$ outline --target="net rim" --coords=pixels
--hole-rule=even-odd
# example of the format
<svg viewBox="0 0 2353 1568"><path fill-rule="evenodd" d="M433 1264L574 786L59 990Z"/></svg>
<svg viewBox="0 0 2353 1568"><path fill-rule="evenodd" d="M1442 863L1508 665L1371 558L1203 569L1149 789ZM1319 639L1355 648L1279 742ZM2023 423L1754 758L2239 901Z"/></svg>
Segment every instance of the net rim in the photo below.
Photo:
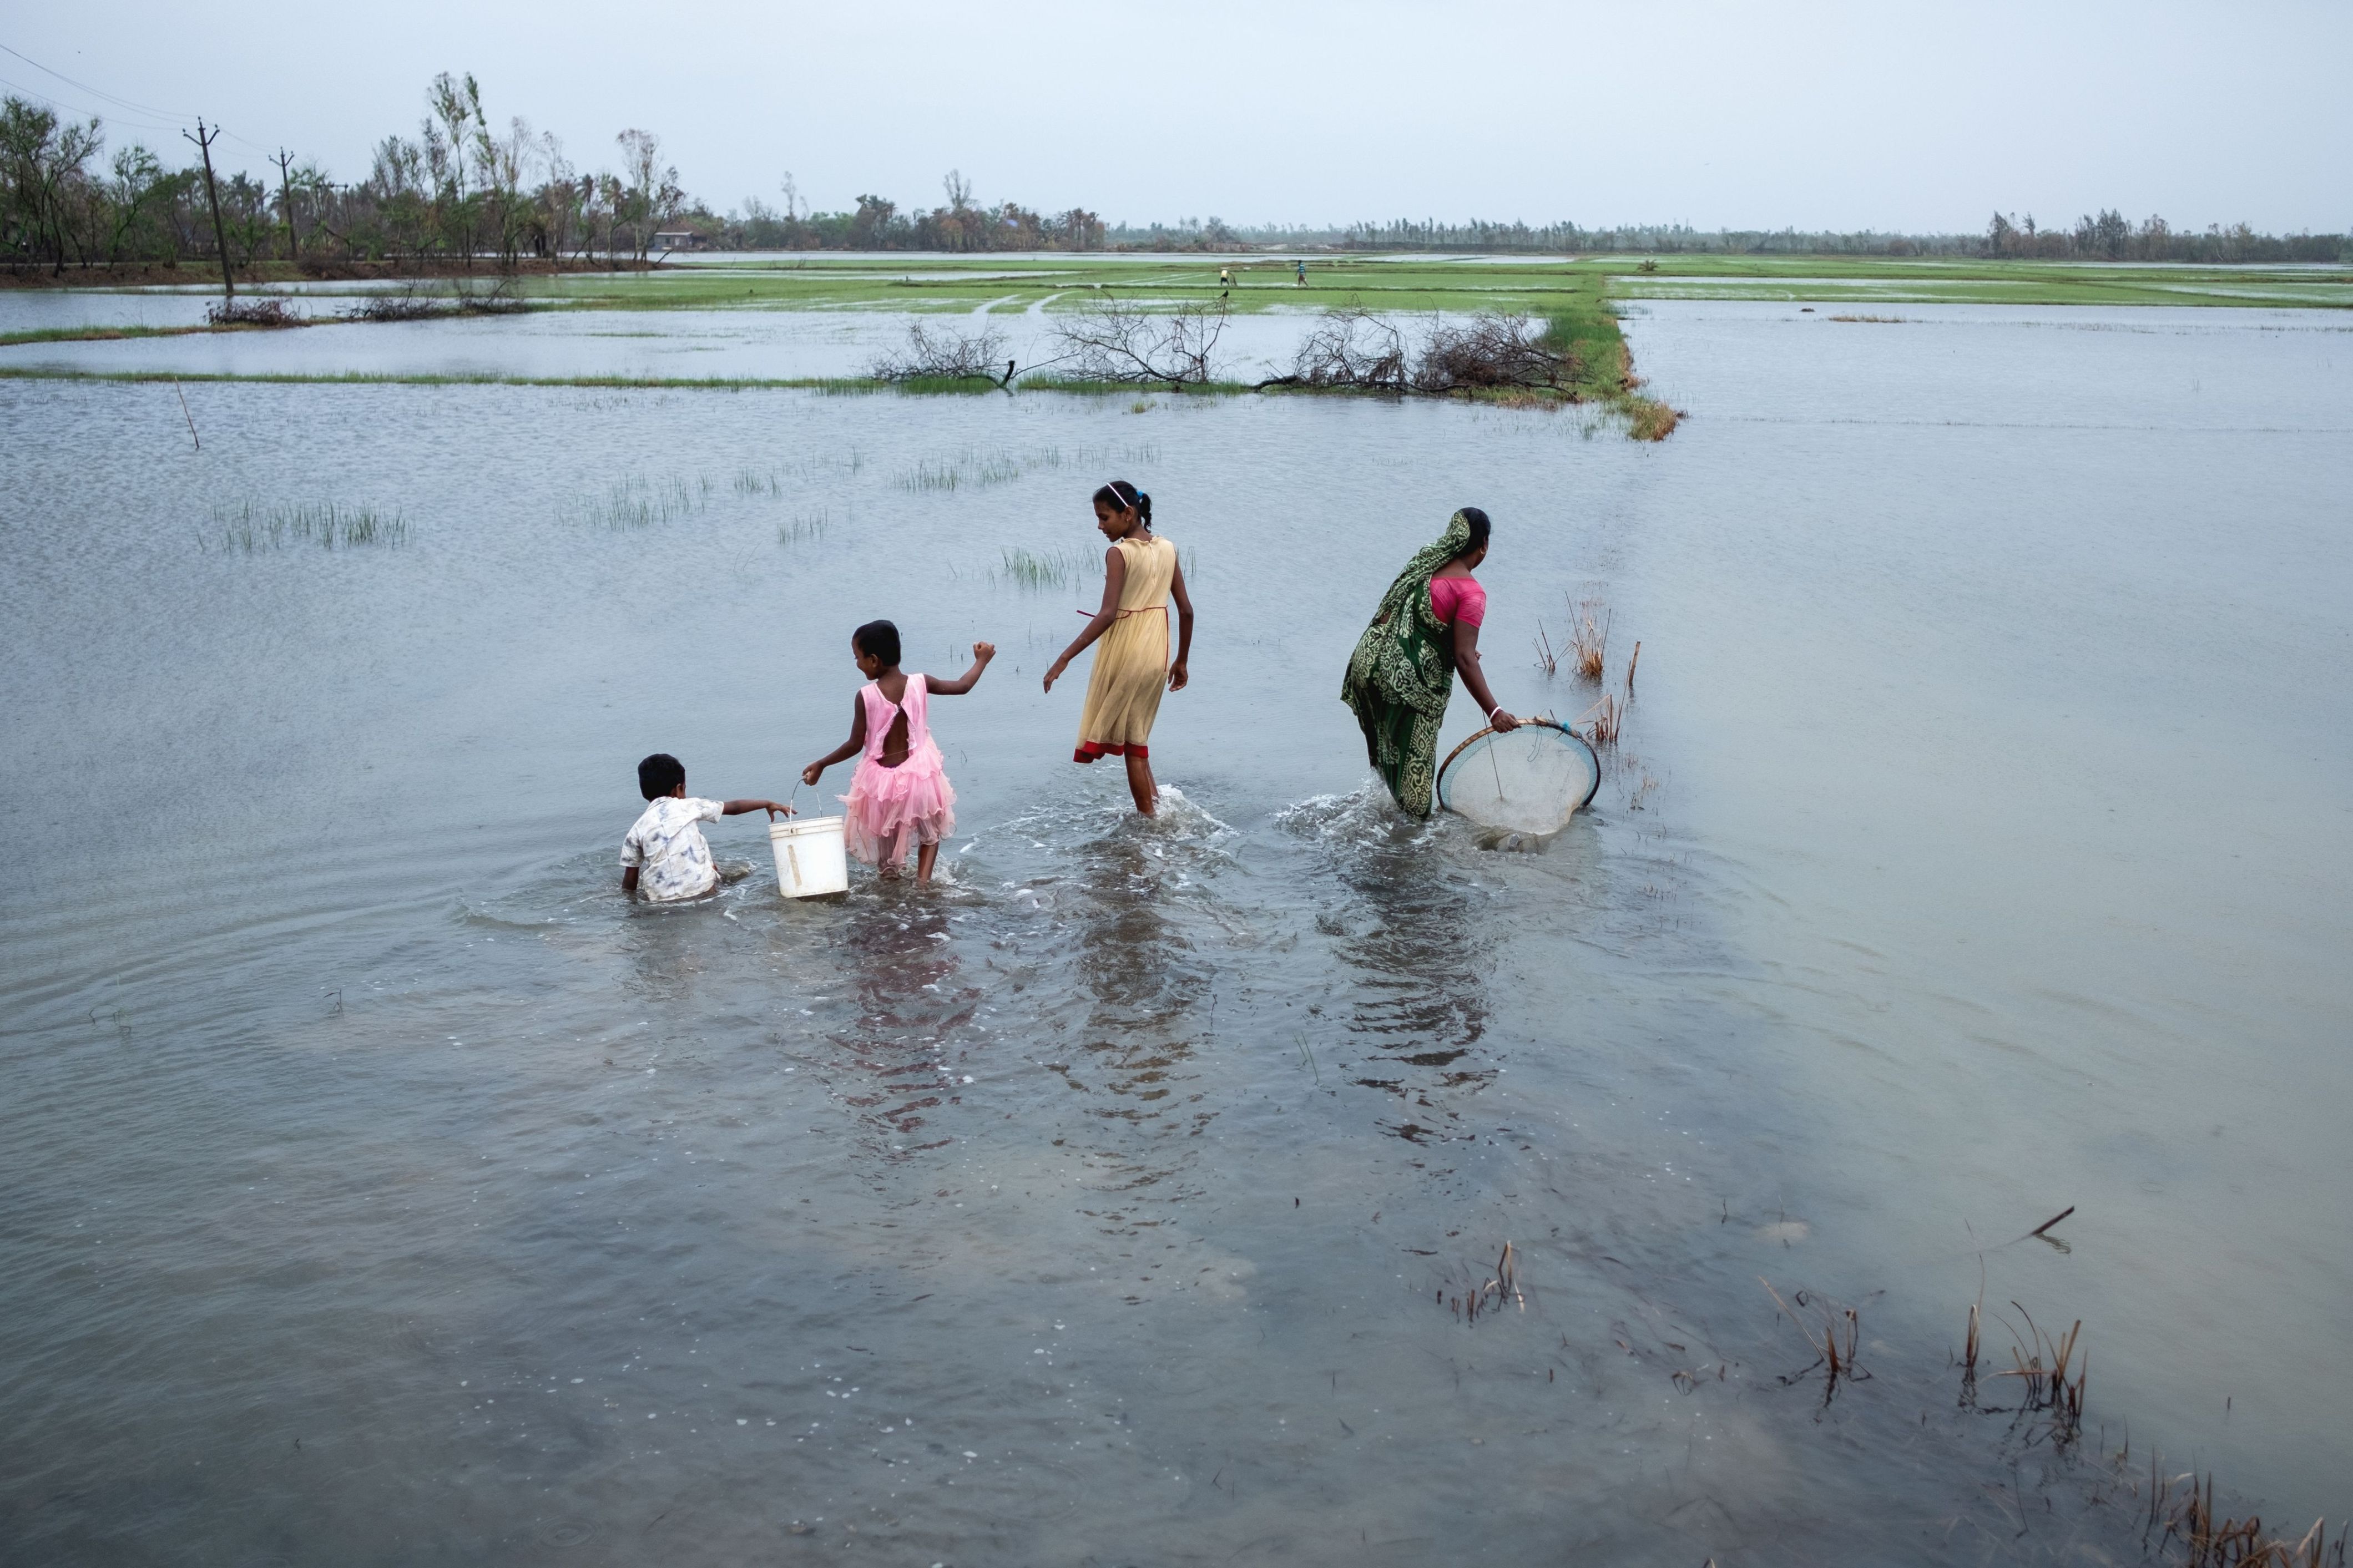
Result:
<svg viewBox="0 0 2353 1568"><path fill-rule="evenodd" d="M1555 720L1533 717L1520 720L1516 727L1550 729L1566 736L1584 751L1592 766L1590 787L1570 810L1571 816L1585 809L1598 795L1601 772L1598 755L1588 742L1572 728ZM1448 769L1461 753L1475 742L1496 732L1493 726L1490 724L1464 739L1441 761L1434 775L1434 789L1442 808L1451 812L1456 809L1445 801L1443 785Z"/></svg>

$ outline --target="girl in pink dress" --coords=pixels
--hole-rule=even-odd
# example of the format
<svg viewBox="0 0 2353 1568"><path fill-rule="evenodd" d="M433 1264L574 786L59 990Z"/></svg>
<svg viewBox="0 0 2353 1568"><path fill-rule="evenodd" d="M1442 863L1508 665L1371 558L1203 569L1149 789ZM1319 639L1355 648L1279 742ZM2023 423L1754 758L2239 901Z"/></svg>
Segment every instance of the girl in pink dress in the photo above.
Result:
<svg viewBox="0 0 2353 1568"><path fill-rule="evenodd" d="M919 846L917 880L931 880L941 839L954 831L954 792L944 773L942 755L928 732L928 698L960 695L970 691L997 650L986 641L974 645L975 662L962 678L947 681L900 671L901 642L896 626L887 620L860 626L852 636L853 659L870 682L856 694L850 734L843 745L804 768L802 781L814 787L826 768L856 754L860 757L844 802L846 847L860 859L881 868L885 877L897 877L911 844Z"/></svg>

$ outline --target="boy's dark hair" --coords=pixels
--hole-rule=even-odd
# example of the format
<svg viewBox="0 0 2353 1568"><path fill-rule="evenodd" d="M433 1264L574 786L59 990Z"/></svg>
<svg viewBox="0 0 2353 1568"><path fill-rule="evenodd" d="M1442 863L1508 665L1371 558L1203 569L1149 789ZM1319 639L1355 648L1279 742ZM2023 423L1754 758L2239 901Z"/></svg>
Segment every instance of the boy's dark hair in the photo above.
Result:
<svg viewBox="0 0 2353 1568"><path fill-rule="evenodd" d="M642 797L649 801L670 795L684 784L685 772L681 762L668 753L654 753L642 760L637 768Z"/></svg>
<svg viewBox="0 0 2353 1568"><path fill-rule="evenodd" d="M853 647L888 667L896 667L901 660L902 651L900 634L894 624L888 620L876 620L860 626L853 633Z"/></svg>

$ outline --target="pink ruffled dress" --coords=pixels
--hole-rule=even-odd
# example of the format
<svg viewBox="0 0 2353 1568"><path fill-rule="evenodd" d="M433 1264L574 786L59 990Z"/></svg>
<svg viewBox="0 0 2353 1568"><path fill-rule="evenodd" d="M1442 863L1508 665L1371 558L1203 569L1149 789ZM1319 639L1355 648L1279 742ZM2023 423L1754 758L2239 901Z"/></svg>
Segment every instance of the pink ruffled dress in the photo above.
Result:
<svg viewBox="0 0 2353 1568"><path fill-rule="evenodd" d="M954 791L944 773L943 756L929 733L927 721L928 692L925 676L910 674L902 702L894 707L872 682L860 689L866 731L865 745L848 795L840 797L845 806L845 838L850 853L871 866L902 863L912 844L934 845L954 831ZM900 712L906 716L908 755L897 767L881 761L890 731Z"/></svg>

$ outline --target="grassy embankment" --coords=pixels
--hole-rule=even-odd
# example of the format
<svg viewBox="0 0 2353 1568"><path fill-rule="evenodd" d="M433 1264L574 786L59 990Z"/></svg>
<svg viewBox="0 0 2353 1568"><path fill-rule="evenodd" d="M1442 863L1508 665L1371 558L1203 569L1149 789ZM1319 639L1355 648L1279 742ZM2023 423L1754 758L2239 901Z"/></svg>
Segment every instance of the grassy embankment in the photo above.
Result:
<svg viewBox="0 0 2353 1568"><path fill-rule="evenodd" d="M1515 390L1470 395L1526 407L1596 403L1624 417L1632 435L1659 440L1674 427L1677 416L1665 403L1643 394L1608 295L1612 274L1571 263L1354 258L1311 260L1304 286L1287 262L1084 256L1007 259L913 257L902 262L829 260L822 255L719 268L697 266L626 277L567 276L533 291L594 307L633 309L763 309L906 311L977 316L1076 312L1107 293L1126 302L1176 308L1220 303L1235 315L1313 314L1345 304L1397 315L1500 310L1544 319L1546 345L1571 355L1578 367L1572 385L1559 393ZM1135 385L1080 381L1047 373L1016 377L1018 388L1131 395ZM990 382L940 380L900 383L905 393L952 393L997 390ZM1189 388L1194 394L1234 394L1254 390L1253 383L1220 383ZM854 391L855 384L832 382L831 390ZM1231 286L1220 282L1220 268L1231 269Z"/></svg>
<svg viewBox="0 0 2353 1568"><path fill-rule="evenodd" d="M1279 313L1301 317L1346 304L1397 315L1498 310L1544 318L1549 344L1575 349L1580 368L1574 401L1598 403L1621 413L1636 434L1655 437L1672 428L1672 410L1641 394L1618 326L1618 302L1658 298L1814 301L1831 321L1841 306L1914 303L2353 309L2353 271L2334 268L2235 268L1846 257L1606 257L1574 259L1354 256L1311 258L1304 287L1287 260L1085 254L1009 258L917 255L859 260L816 254L617 272L605 269L528 272L515 286L523 299L582 310L883 311L987 317L1082 310L1104 291L1132 304L1171 308L1220 301L1236 315ZM810 387L844 394L881 391L881 384L853 378L698 378L260 373L216 379L698 388ZM252 329L89 327L6 334L0 346ZM0 376L173 379L168 372L99 372L0 364ZM1132 394L1133 386L1087 385L1035 374L1016 381L1023 388ZM994 391L989 383L913 382L902 392ZM1212 394L1249 390L1237 384L1196 388ZM1232 287L1220 285L1220 266L1233 269ZM335 298L332 282L310 294Z"/></svg>
<svg viewBox="0 0 2353 1568"><path fill-rule="evenodd" d="M177 337L227 332L282 330L282 326L313 324L304 320L271 326L248 322L162 326L126 325L46 328L0 333L0 347L36 343L115 341Z"/></svg>

